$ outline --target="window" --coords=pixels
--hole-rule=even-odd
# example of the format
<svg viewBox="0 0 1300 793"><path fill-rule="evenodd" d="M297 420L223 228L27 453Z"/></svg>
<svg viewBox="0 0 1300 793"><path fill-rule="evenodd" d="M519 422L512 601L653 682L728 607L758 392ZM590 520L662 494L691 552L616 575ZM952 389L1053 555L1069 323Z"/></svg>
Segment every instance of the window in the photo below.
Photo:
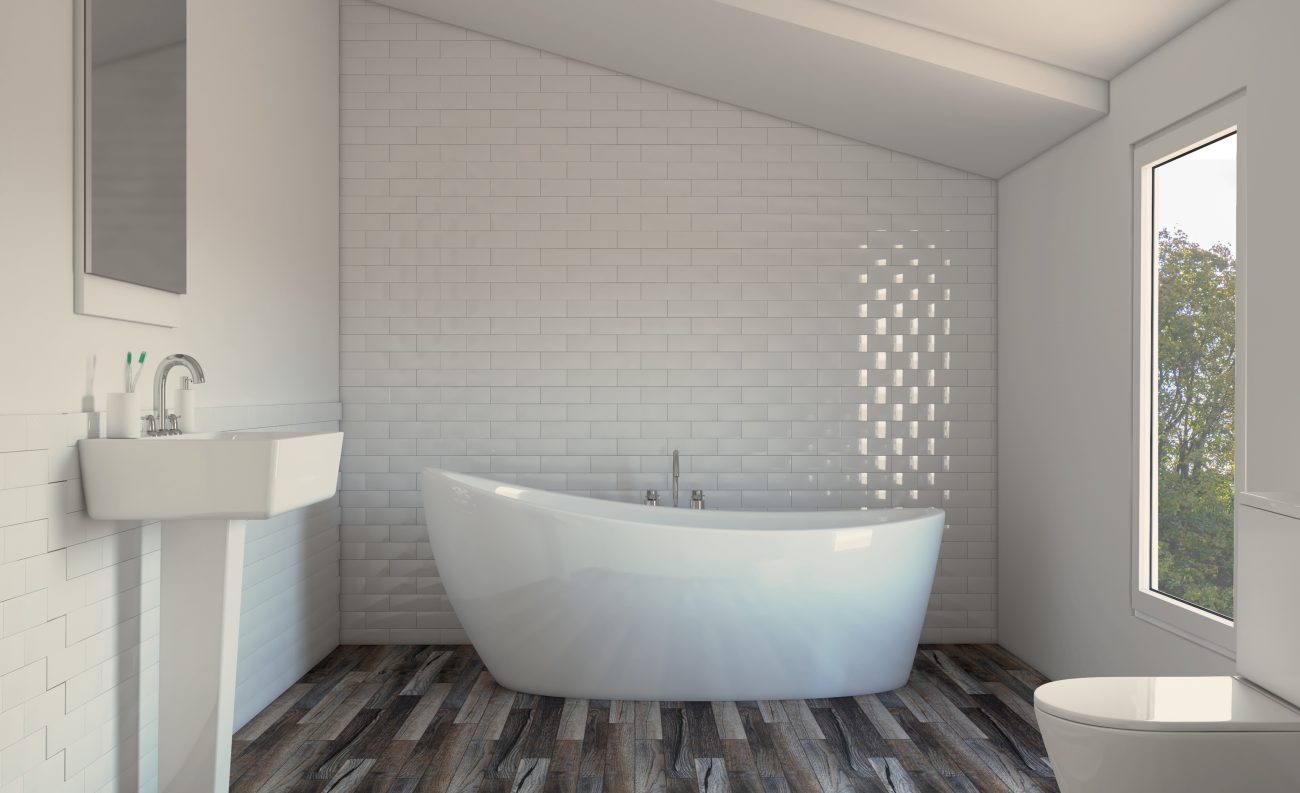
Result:
<svg viewBox="0 0 1300 793"><path fill-rule="evenodd" d="M1230 619L1233 613L1233 502L1235 494L1235 440L1236 132L1232 132L1153 167L1152 180L1154 259L1152 320L1153 356L1152 442L1151 589Z"/></svg>
<svg viewBox="0 0 1300 793"><path fill-rule="evenodd" d="M1240 403L1239 285L1243 259L1238 240L1241 131L1242 100L1236 99L1135 148L1139 209L1139 375L1138 434L1139 482L1136 614L1227 653L1233 645L1234 501L1240 479L1236 424Z"/></svg>

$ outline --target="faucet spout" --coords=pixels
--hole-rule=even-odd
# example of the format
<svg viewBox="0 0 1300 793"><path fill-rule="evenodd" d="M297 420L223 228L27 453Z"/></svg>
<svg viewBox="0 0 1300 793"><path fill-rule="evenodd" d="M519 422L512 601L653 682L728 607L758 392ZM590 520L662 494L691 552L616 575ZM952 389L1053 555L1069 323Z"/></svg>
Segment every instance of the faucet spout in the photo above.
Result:
<svg viewBox="0 0 1300 793"><path fill-rule="evenodd" d="M168 373L177 366L183 366L189 371L192 383L199 384L206 382L203 369L196 359L189 355L183 354L172 354L163 359L158 365L154 377L154 407L157 418L157 434L172 434L167 427L168 414L166 404L166 384Z"/></svg>
<svg viewBox="0 0 1300 793"><path fill-rule="evenodd" d="M672 492L673 506L677 508L679 499L679 489L680 467L679 450L673 450L672 475Z"/></svg>

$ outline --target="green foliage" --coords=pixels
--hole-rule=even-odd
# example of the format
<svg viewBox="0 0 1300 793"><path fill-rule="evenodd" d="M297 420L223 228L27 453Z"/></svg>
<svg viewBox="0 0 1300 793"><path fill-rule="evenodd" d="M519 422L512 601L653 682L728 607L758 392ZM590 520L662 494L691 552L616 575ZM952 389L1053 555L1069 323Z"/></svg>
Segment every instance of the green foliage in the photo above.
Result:
<svg viewBox="0 0 1300 793"><path fill-rule="evenodd" d="M1164 229L1158 235L1158 414L1156 418L1158 481L1158 589L1163 592L1229 617L1233 614L1233 502L1235 487L1235 257L1225 245L1201 248L1182 231Z"/></svg>

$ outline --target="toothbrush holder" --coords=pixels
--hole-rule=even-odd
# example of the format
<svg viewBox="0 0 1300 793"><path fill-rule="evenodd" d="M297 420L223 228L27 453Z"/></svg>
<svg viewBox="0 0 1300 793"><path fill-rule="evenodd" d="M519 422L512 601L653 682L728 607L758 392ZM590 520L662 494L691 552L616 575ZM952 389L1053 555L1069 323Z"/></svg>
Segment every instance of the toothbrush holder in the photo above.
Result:
<svg viewBox="0 0 1300 793"><path fill-rule="evenodd" d="M140 396L138 392L107 393L107 438L141 438L142 413L140 407Z"/></svg>

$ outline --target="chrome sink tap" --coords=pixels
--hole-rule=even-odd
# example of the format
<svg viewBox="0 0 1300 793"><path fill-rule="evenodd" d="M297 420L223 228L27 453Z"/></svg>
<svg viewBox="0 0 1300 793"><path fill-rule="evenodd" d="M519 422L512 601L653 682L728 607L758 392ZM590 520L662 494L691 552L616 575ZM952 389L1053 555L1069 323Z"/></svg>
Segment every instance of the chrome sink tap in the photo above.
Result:
<svg viewBox="0 0 1300 793"><path fill-rule="evenodd" d="M158 364L154 378L154 416L157 424L148 433L153 436L176 435L181 434L178 417L168 413L166 405L166 382L168 373L176 366L183 366L188 369L192 383L200 384L205 382L203 369L196 359L187 354L173 354L166 357Z"/></svg>
<svg viewBox="0 0 1300 793"><path fill-rule="evenodd" d="M679 451L675 449L673 452L672 473L672 499L674 508L679 506L679 484L680 472Z"/></svg>

